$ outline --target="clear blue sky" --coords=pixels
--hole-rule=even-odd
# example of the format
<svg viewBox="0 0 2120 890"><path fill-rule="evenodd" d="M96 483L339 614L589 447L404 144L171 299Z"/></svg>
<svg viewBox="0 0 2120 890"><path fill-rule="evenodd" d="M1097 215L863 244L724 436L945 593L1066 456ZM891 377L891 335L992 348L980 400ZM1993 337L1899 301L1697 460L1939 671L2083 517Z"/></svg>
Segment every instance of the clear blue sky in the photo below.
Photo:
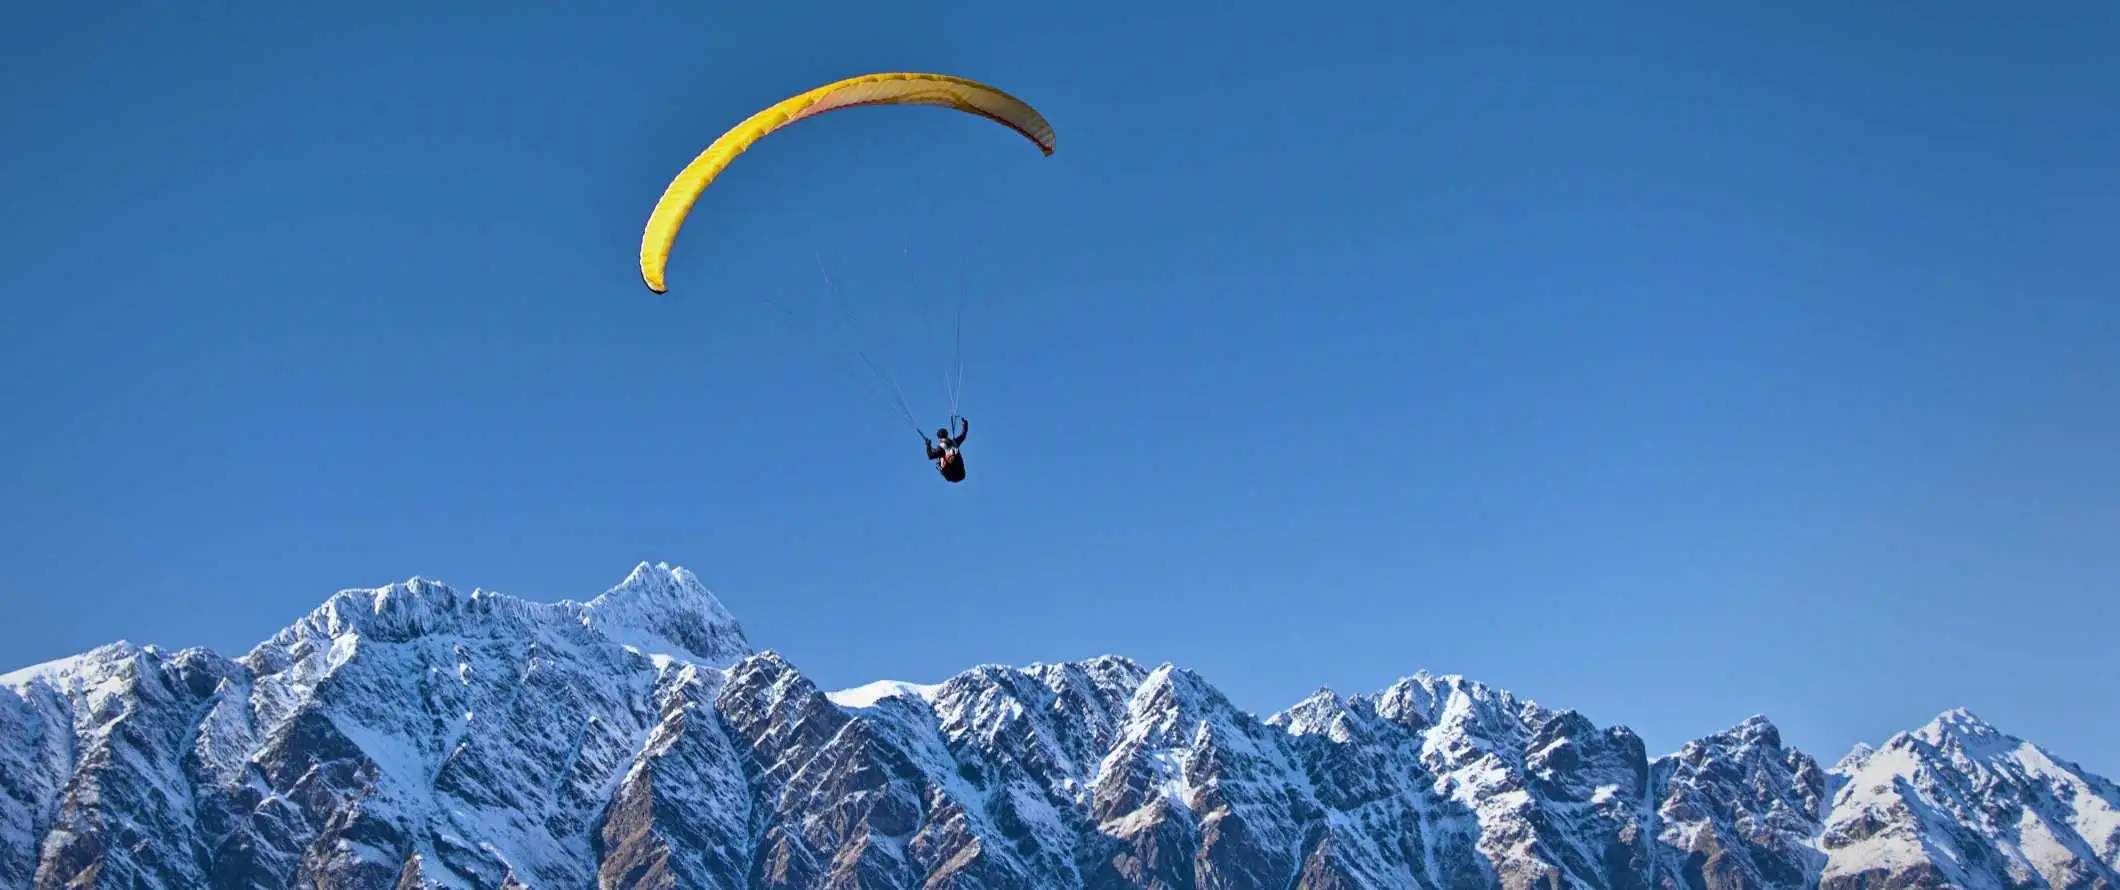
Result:
<svg viewBox="0 0 2120 890"><path fill-rule="evenodd" d="M1960 705L2108 774L2119 774L2120 478L2120 64L2120 8L2108 3L1783 4L1721 12L1690 2L1520 6L1239 3L1224 6L911 2L907 4L496 4L265 4L16 12L0 34L0 372L8 425L0 443L0 661L10 668L119 639L240 652L338 590L420 575L540 599L593 596L643 558L692 566L748 625L828 687L1112 652L1190 666L1263 713L1321 686L1369 691L1420 668L1461 673L1643 732L1655 753L1763 711L1825 760ZM852 110L770 137L709 191L680 240L666 297L643 289L634 266L641 222L670 175L725 127L772 100L849 73L911 67L985 78L1035 102L1059 129L1055 158L984 120L925 109ZM852 348L865 342L938 426L959 265L971 288L964 315L970 482L942 484L891 400L866 386ZM867 329L839 332L812 250L841 278Z"/></svg>

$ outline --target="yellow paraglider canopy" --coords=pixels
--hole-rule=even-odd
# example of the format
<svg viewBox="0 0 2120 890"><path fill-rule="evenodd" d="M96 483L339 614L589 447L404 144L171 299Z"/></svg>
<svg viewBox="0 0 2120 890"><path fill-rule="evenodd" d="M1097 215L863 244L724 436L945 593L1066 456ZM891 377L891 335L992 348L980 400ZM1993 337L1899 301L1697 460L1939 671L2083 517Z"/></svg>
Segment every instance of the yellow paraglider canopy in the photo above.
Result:
<svg viewBox="0 0 2120 890"><path fill-rule="evenodd" d="M671 247L681 224L701 193L737 155L766 135L795 122L833 110L868 105L924 105L945 107L985 117L1009 127L1034 142L1047 157L1055 151L1054 129L1034 108L997 88L964 78L932 73L878 73L853 77L804 92L759 111L715 140L677 175L662 195L647 222L640 251L640 269L644 283L656 293L666 293L665 271Z"/></svg>

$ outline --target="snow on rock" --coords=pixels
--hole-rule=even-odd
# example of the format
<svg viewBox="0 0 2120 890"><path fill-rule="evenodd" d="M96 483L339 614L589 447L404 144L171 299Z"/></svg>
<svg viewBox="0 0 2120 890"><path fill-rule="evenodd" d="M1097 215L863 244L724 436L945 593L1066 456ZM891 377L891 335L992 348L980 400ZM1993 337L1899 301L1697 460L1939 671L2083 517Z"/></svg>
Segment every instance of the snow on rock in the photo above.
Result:
<svg viewBox="0 0 2120 890"><path fill-rule="evenodd" d="M1318 692L1263 720L1234 706L1203 677L1168 663L1150 668L1116 656L1020 667L984 664L932 685L886 680L826 694L777 652L754 650L731 613L686 569L647 563L587 602L536 603L422 579L340 592L239 659L119 643L0 676L0 889L60 887L785 888L1377 888L1539 890L1847 890L1885 888L2120 890L2120 788L1960 710L1823 769L1759 715L1651 760L1634 733L1452 675L1416 674L1375 693Z"/></svg>
<svg viewBox="0 0 2120 890"><path fill-rule="evenodd" d="M643 561L623 582L579 608L581 621L613 641L642 652L666 655L711 667L725 667L752 652L739 623L691 571L661 563L651 566Z"/></svg>
<svg viewBox="0 0 2120 890"><path fill-rule="evenodd" d="M0 685L0 887L28 887L38 864L38 847L56 820L61 790L75 770L77 739L65 697L52 685L33 686L22 671L8 676L6 685Z"/></svg>
<svg viewBox="0 0 2120 890"><path fill-rule="evenodd" d="M1686 744L1677 753L1659 759L1652 765L1657 798L1660 886L1672 888L1784 888L1800 890L1815 879L1823 860L1810 843L1818 834L1825 801L1825 774L1807 754L1783 746L1778 729L1763 716L1753 716L1733 728Z"/></svg>
<svg viewBox="0 0 2120 890"><path fill-rule="evenodd" d="M2120 887L2120 788L2021 739L2004 734L1964 709L1957 708L1915 731L1894 736L1881 748L1849 763L1819 844L1828 854L1821 881L1826 890L1865 887L1878 882L1970 888L2062 887Z"/></svg>
<svg viewBox="0 0 2120 890"><path fill-rule="evenodd" d="M835 704L847 708L861 709L874 707L883 699L905 697L927 700L940 688L939 684L923 685L900 681L882 680L843 690L827 693L827 698Z"/></svg>

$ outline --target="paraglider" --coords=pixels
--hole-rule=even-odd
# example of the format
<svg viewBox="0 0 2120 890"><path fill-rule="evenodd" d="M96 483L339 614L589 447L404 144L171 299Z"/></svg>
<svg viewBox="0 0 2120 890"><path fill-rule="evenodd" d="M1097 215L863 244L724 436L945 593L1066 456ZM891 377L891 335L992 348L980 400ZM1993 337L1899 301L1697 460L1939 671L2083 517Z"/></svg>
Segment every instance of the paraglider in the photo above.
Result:
<svg viewBox="0 0 2120 890"><path fill-rule="evenodd" d="M990 119L1011 128L1033 142L1048 157L1055 152L1055 134L1050 124L1030 105L994 87L960 77L930 73L878 73L853 77L807 91L761 110L717 138L670 182L648 219L640 249L640 273L645 284L656 293L668 292L664 273L677 232L700 195L736 157L766 135L798 121L839 109L873 105L920 105L944 107Z"/></svg>
<svg viewBox="0 0 2120 890"><path fill-rule="evenodd" d="M655 293L668 292L665 274L675 237L702 193L738 156L763 137L793 123L836 110L854 107L900 105L943 107L1001 123L1032 142L1046 157L1055 153L1055 130L1035 108L997 88L962 77L933 73L892 72L860 75L814 88L758 111L714 140L670 181L648 218L640 246L639 265L642 282ZM921 432L928 454L945 480L956 484L966 478L961 450L969 424L956 415L956 390L951 391L951 417L964 425L954 437L947 427L936 431L936 440ZM863 352L861 358L877 376L889 383L909 421L913 414L898 388Z"/></svg>
<svg viewBox="0 0 2120 890"><path fill-rule="evenodd" d="M968 419L959 417L958 421L961 425L961 431L952 437L947 427L936 430L935 439L927 441L927 458L934 461L943 478L952 483L962 482L965 477L965 471L961 448L968 434Z"/></svg>

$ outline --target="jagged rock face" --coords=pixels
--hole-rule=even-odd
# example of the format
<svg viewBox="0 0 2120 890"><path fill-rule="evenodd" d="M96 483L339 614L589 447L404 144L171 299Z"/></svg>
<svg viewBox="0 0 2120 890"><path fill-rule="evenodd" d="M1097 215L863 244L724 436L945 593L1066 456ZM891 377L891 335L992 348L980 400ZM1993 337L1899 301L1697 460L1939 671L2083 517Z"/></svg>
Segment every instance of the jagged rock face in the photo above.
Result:
<svg viewBox="0 0 2120 890"><path fill-rule="evenodd" d="M118 644L0 678L0 888L1138 888L1784 890L1925 887L2120 889L2120 788L1958 711L1823 770L1759 717L1652 761L1635 734L1455 677L1414 676L1372 695L1317 694L1265 720L1244 712L1192 672L1109 657L1058 665L982 666L930 687L889 682L827 695L778 654L753 650L735 619L685 570L646 565L590 603L539 604L422 581L342 593L239 660Z"/></svg>
<svg viewBox="0 0 2120 890"><path fill-rule="evenodd" d="M1813 846L1826 803L1826 775L1809 756L1783 747L1777 729L1757 717L1731 730L1689 743L1657 764L1658 809L1664 890L1800 890L1815 881L1824 858Z"/></svg>

